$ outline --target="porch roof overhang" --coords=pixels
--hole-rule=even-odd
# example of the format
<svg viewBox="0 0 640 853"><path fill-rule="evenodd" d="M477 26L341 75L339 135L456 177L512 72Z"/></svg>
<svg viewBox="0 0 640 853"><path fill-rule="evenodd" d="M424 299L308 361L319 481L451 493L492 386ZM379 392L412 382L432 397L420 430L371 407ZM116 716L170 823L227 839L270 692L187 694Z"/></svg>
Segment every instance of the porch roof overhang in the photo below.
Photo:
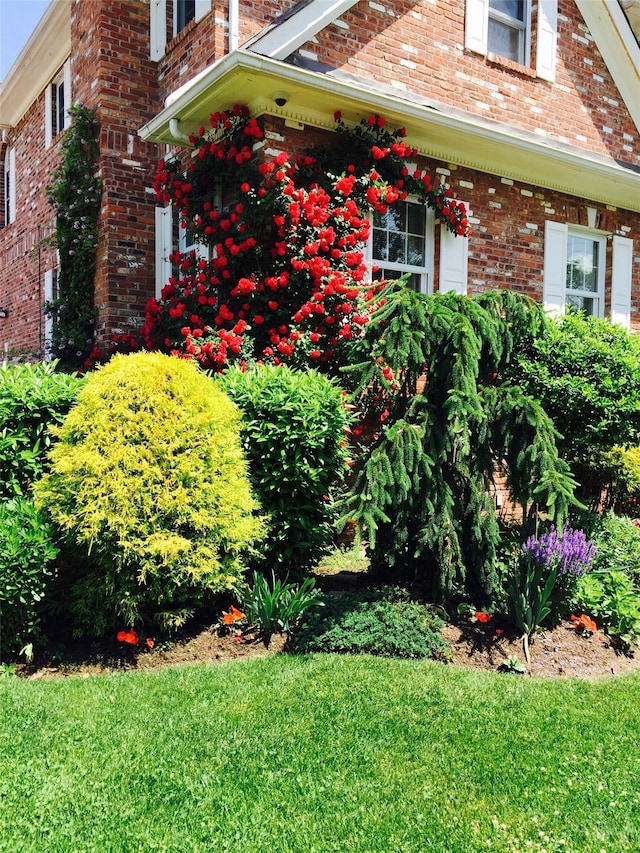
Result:
<svg viewBox="0 0 640 853"><path fill-rule="evenodd" d="M640 168L553 140L422 98L401 88L386 86L318 65L304 67L239 49L220 59L167 98L164 109L139 130L142 139L183 146L187 135L209 125L209 114L243 103L253 116L268 114L282 117L289 128L301 130L305 125L334 131L334 112L340 110L345 122L355 124L370 113L383 114L393 125L406 127L408 142L424 156L588 200L640 212ZM279 107L274 100L276 93L280 100L286 94L286 103Z"/></svg>

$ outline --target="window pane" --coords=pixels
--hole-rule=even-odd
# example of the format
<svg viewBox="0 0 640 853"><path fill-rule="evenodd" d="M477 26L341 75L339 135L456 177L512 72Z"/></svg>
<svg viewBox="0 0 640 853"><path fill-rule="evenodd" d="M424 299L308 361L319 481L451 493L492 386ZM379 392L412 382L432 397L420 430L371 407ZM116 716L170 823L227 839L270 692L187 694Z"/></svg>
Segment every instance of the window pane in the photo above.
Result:
<svg viewBox="0 0 640 853"><path fill-rule="evenodd" d="M195 0L174 0L177 4L176 24L177 28L177 32L181 31L195 16Z"/></svg>
<svg viewBox="0 0 640 853"><path fill-rule="evenodd" d="M573 235L569 235L568 240L566 285L568 289L594 292L598 292L599 250L599 243L591 239Z"/></svg>
<svg viewBox="0 0 640 853"><path fill-rule="evenodd" d="M490 0L490 9L521 22L524 22L524 0Z"/></svg>
<svg viewBox="0 0 640 853"><path fill-rule="evenodd" d="M375 281L385 280L388 281L396 281L406 274L401 271L385 269L381 268L373 273L372 278ZM416 292L421 292L421 275L417 273L411 273L407 281L407 285Z"/></svg>
<svg viewBox="0 0 640 853"><path fill-rule="evenodd" d="M407 215L408 221L407 230L410 234L419 235L425 235L426 211L425 205L419 204L409 204L407 207Z"/></svg>
<svg viewBox="0 0 640 853"><path fill-rule="evenodd" d="M389 254L387 260L397 263L406 263L406 235L401 233L393 232L389 232Z"/></svg>
<svg viewBox="0 0 640 853"><path fill-rule="evenodd" d="M65 125L65 98L64 85L60 84L57 87L57 124L56 131L59 132L63 130Z"/></svg>
<svg viewBox="0 0 640 853"><path fill-rule="evenodd" d="M373 232L373 243L372 245L373 257L378 260L388 260L387 237L387 232L376 228Z"/></svg>
<svg viewBox="0 0 640 853"><path fill-rule="evenodd" d="M419 236L409 235L407 242L407 263L413 266L424 266L426 261L425 254L425 236Z"/></svg>
<svg viewBox="0 0 640 853"><path fill-rule="evenodd" d="M590 298L573 295L567 296L567 303L566 303L570 310L581 312L588 316L594 316L596 313L595 308L597 300Z"/></svg>
<svg viewBox="0 0 640 853"><path fill-rule="evenodd" d="M496 20L490 18L488 22L488 50L492 53L520 63L524 61L523 38L523 31Z"/></svg>

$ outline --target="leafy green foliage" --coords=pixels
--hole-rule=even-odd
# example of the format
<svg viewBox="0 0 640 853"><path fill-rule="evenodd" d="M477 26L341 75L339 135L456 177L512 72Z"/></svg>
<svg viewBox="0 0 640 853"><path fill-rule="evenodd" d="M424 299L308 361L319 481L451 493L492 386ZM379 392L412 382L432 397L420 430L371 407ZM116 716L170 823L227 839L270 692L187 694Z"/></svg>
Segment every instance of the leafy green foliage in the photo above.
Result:
<svg viewBox="0 0 640 853"><path fill-rule="evenodd" d="M79 104L69 107L73 125L65 132L61 145L63 157L47 190L49 199L56 211L56 243L60 260L57 297L46 306L53 320L52 351L66 367L74 369L82 365L92 351L96 310L94 304L94 284L98 238L98 219L100 210L102 186L97 167L99 148L97 137L98 127L93 111Z"/></svg>
<svg viewBox="0 0 640 853"><path fill-rule="evenodd" d="M512 497L530 508L530 522L541 510L561 525L573 500L574 483L556 448L554 425L537 402L499 378L516 353L539 334L546 321L541 306L508 291L488 293L474 299L450 293L424 297L399 283L389 284L381 294L381 305L366 328L364 343L354 343L351 372L357 379L356 397L365 422L384 421L370 446L365 448L358 461L344 519L355 519L369 543L373 570L414 578L419 577L433 600L448 602L455 591L463 591L477 604L489 602L497 584L495 557L500 534L489 486L498 467L504 467Z"/></svg>
<svg viewBox="0 0 640 853"><path fill-rule="evenodd" d="M242 411L241 437L249 465L249 474L253 488L269 518L267 535L261 547L262 564L267 560L279 575L291 574L300 577L316 563L332 542L332 522L335 517L334 497L343 484L348 453L345 436L350 420L343 393L335 383L315 371L297 372L283 365L278 367L258 366L244 372L234 367L216 380Z"/></svg>
<svg viewBox="0 0 640 853"><path fill-rule="evenodd" d="M552 609L552 597L557 577L557 568L547 570L546 566L531 559L525 558L519 561L517 569L510 576L507 585L507 606L508 616L516 628L530 639L536 630L551 613Z"/></svg>
<svg viewBox="0 0 640 853"><path fill-rule="evenodd" d="M594 563L594 570L601 572L616 570L625 572L640 589L640 527L630 518L623 516L619 516L610 511L600 516L591 516L592 523L590 537L593 541L596 549L596 557Z"/></svg>
<svg viewBox="0 0 640 853"><path fill-rule="evenodd" d="M428 658L440 656L447 650L441 632L444 623L431 607L411 600L406 591L396 587L388 587L380 590L372 589L323 596L324 610L307 614L293 638L293 649L303 652L368 653L387 657Z"/></svg>
<svg viewBox="0 0 640 853"><path fill-rule="evenodd" d="M600 471L602 454L617 445L637 444L640 436L640 339L606 320L585 316L580 313L569 313L562 318L547 324L542 332L529 340L519 356L510 366L506 375L526 393L540 402L561 435L558 446L563 457L570 461L575 474L581 483L585 499L597 501L606 482L606 471Z"/></svg>
<svg viewBox="0 0 640 853"><path fill-rule="evenodd" d="M267 646L273 633L283 632L287 633L291 631L306 612L315 607L323 606L323 601L315 590L315 579L309 576L299 585L285 582L273 575L271 585L264 576L254 571L252 584L243 593L242 603L248 623L259 630Z"/></svg>
<svg viewBox="0 0 640 853"><path fill-rule="evenodd" d="M38 479L46 465L46 454L51 445L52 437L48 430L49 425L59 424L74 402L83 380L79 377L57 372L55 363L0 365L0 500L28 494L33 482Z"/></svg>
<svg viewBox="0 0 640 853"><path fill-rule="evenodd" d="M39 626L38 606L44 595L47 581L51 574L51 564L59 552L53 541L53 530L30 501L22 497L17 497L0 505L0 653L5 654L17 651L36 636Z"/></svg>
<svg viewBox="0 0 640 853"><path fill-rule="evenodd" d="M228 397L191 363L156 353L142 353L119 356L88 378L73 408L58 431L58 440L51 452L51 471L36 487L37 499L58 527L63 548L58 591L65 609L71 612L75 632L100 634L109 629L126 627L151 619L164 628L180 624L209 593L238 587L243 568L242 555L260 535L261 524L254 514L258 507L252 496L239 437L239 413Z"/></svg>
<svg viewBox="0 0 640 853"><path fill-rule="evenodd" d="M629 646L633 646L640 642L640 588L624 571L612 570L608 571L588 573L579 578L576 593L576 604L579 610L591 615L599 625L603 626L609 635Z"/></svg>

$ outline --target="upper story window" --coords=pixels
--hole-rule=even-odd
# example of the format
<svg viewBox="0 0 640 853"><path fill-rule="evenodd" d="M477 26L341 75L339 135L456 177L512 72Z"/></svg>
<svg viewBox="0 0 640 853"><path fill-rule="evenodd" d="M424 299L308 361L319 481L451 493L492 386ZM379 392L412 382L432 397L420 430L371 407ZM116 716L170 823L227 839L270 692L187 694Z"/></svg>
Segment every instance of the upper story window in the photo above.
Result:
<svg viewBox="0 0 640 853"><path fill-rule="evenodd" d="M16 179L15 156L15 149L11 148L6 148L5 153L3 175L3 224L8 225L15 221L16 215Z"/></svg>
<svg viewBox="0 0 640 853"><path fill-rule="evenodd" d="M507 62L530 68L538 77L550 81L555 79L557 35L558 0L540 0L533 6L531 0L466 0L465 13L465 48L496 60L501 58ZM531 56L530 46L535 32L535 57Z"/></svg>
<svg viewBox="0 0 640 853"><path fill-rule="evenodd" d="M211 10L212 4L211 0L150 0L150 58L156 61L160 60L165 54L167 42L184 29L191 20L199 20Z"/></svg>
<svg viewBox="0 0 640 853"><path fill-rule="evenodd" d="M489 0L488 19L488 38L487 43L488 51L523 65L528 64L528 52L530 37L530 10L527 0Z"/></svg>
<svg viewBox="0 0 640 853"><path fill-rule="evenodd" d="M51 82L45 91L45 146L49 147L56 136L69 126L70 122L69 108L71 104L71 75L70 62L68 59L60 72Z"/></svg>
<svg viewBox="0 0 640 853"><path fill-rule="evenodd" d="M189 22L195 18L196 14L196 0L174 0L174 35L181 31Z"/></svg>

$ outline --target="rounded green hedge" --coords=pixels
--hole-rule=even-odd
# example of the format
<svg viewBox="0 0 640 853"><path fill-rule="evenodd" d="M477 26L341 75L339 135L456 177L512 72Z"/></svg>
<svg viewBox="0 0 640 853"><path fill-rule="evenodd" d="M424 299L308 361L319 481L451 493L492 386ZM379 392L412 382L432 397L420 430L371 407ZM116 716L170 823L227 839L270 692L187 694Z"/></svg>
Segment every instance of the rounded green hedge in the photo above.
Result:
<svg viewBox="0 0 640 853"><path fill-rule="evenodd" d="M51 472L36 486L36 498L60 531L61 556L58 581L58 598L71 613L75 634L95 634L152 620L164 628L182 623L209 593L237 588L244 566L242 557L261 536L262 525L251 489L239 437L240 414L225 394L191 362L157 353L145 352L118 356L89 377L76 403L57 432L58 440L51 453Z"/></svg>

